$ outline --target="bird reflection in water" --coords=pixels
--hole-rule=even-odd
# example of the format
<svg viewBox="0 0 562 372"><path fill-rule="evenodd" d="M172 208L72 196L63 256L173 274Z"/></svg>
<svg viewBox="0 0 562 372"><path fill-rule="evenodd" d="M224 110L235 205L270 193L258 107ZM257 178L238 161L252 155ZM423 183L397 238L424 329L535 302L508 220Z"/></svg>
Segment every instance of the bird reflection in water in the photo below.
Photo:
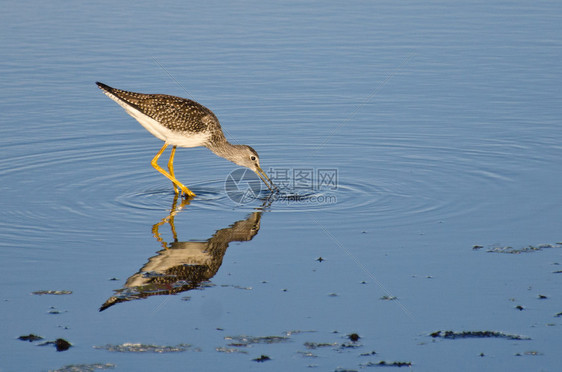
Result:
<svg viewBox="0 0 562 372"><path fill-rule="evenodd" d="M212 237L205 241L178 241L174 220L175 216L189 203L189 199L182 199L181 204L177 205L178 198L176 194L170 214L152 227L152 232L163 248L154 256L135 274L128 278L123 288L115 290L115 294L111 297L100 307L100 312L118 303L144 298L151 296L176 294L203 286L217 273L230 242L237 241L250 241L259 231L262 211L251 213L246 219L238 221L226 228L218 230ZM167 223L170 225L174 241L169 244L162 239L159 228Z"/></svg>

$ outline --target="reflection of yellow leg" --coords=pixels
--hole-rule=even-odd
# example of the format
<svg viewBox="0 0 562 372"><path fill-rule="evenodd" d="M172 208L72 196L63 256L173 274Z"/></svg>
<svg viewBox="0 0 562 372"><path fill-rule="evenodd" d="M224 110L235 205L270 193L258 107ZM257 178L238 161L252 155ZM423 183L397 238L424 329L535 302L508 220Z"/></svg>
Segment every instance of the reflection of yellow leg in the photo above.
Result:
<svg viewBox="0 0 562 372"><path fill-rule="evenodd" d="M163 240L159 232L159 227L165 223L167 222L167 218L164 218L158 223L154 225L153 224L152 231L153 235L157 240L157 241L161 243L161 244L164 249L168 249L167 243L164 241Z"/></svg>
<svg viewBox="0 0 562 372"><path fill-rule="evenodd" d="M184 207L190 203L190 199L182 199L180 206L178 208L177 205L178 196L177 193L174 197L172 207L169 215L164 218L159 222L153 225L152 230L153 235L161 244L164 249L168 249L168 245L162 238L159 231L159 227L168 222L170 225L174 241L177 242L177 234L175 228L174 219L175 215L181 211Z"/></svg>
<svg viewBox="0 0 562 372"><path fill-rule="evenodd" d="M173 162L175 154L176 148L178 146L173 146L171 152L168 164L168 169L170 174L174 179L175 177L173 166ZM174 190L177 195L179 191L175 183L173 183Z"/></svg>
<svg viewBox="0 0 562 372"><path fill-rule="evenodd" d="M188 197L194 197L196 193L194 193L181 183L173 176L168 173L159 166L157 162L159 158L167 147L168 145L166 142L164 145L151 161L151 165L158 171L168 178L171 181ZM179 191L175 188L176 193Z"/></svg>

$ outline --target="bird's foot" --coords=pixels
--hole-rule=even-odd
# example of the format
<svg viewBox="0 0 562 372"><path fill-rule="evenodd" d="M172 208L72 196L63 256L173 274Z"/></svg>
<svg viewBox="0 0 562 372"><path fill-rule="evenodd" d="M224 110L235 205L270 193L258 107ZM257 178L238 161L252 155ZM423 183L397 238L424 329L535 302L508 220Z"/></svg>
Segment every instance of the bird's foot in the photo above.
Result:
<svg viewBox="0 0 562 372"><path fill-rule="evenodd" d="M184 187L181 188L182 192L181 191L181 196L186 199L190 199L196 196L197 195L190 190L184 186Z"/></svg>

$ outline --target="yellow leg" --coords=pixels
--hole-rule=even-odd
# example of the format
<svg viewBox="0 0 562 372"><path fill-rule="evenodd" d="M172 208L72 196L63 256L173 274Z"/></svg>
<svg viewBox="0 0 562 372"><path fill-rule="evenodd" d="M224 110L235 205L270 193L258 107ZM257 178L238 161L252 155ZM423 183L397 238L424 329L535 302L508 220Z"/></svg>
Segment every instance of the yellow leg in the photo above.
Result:
<svg viewBox="0 0 562 372"><path fill-rule="evenodd" d="M168 178L171 181L188 197L194 197L196 193L194 193L181 183L174 177L161 168L157 163L159 158L167 147L169 145L165 143L164 145L151 161L151 165L158 171ZM178 193L177 189L174 190Z"/></svg>
<svg viewBox="0 0 562 372"><path fill-rule="evenodd" d="M173 146L171 152L170 157L168 163L168 167L169 173L174 179L175 177L173 166L173 160L175 155L176 147L178 146ZM176 194L180 193L175 183L173 183L173 187Z"/></svg>

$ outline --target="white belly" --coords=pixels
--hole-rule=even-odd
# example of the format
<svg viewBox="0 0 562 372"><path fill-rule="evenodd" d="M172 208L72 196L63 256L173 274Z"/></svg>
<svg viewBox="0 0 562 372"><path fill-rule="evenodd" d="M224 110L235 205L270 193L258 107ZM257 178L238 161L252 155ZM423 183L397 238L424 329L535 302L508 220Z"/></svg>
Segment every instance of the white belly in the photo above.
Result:
<svg viewBox="0 0 562 372"><path fill-rule="evenodd" d="M189 132L187 137L180 132L172 131L165 127L155 120L144 114L112 94L107 92L103 92L109 97L125 109L125 111L133 117L147 130L154 136L171 145L182 147L195 147L202 146L206 143L210 136L210 133L204 133L196 134Z"/></svg>

